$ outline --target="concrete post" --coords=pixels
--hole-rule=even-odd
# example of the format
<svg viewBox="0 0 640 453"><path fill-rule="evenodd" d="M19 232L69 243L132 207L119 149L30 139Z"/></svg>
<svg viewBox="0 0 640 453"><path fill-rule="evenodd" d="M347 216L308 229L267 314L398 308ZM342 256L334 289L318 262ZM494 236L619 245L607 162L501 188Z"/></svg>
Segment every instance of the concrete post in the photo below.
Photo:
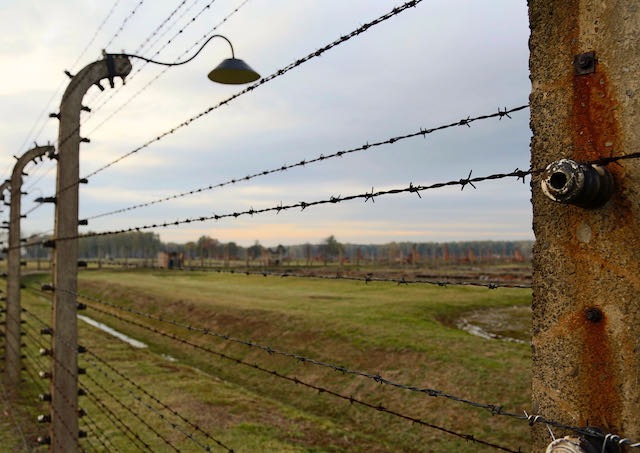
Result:
<svg viewBox="0 0 640 453"><path fill-rule="evenodd" d="M76 295L77 291L78 227L79 144L81 139L79 134L82 99L89 88L103 79L109 78L113 88L113 76L126 77L132 68L128 58L108 55L105 59L89 64L73 77L62 98L59 115L58 165L57 170L53 265L54 294L53 301L53 324L54 334L52 338L53 364L51 390L52 400L51 451L55 453L66 453L78 451L77 356L77 308Z"/></svg>
<svg viewBox="0 0 640 453"><path fill-rule="evenodd" d="M6 180L0 184L0 202L1 200L6 207L10 204L5 201L5 191L7 191L10 187L10 180ZM0 298L0 300L1 300L5 301L5 306L6 308L6 294ZM6 352L7 347L6 346L6 340L3 345ZM0 311L5 311L3 307ZM0 226L0 228L4 228L5 226L3 225L4 226ZM7 223L6 227L8 230L8 225ZM3 253L5 253L5 250L3 250Z"/></svg>
<svg viewBox="0 0 640 453"><path fill-rule="evenodd" d="M20 381L21 360L20 345L21 341L20 334L21 309L20 292L21 260L21 247L20 236L22 181L23 171L27 163L48 153L53 154L54 146L37 146L22 155L14 166L10 182L10 209L7 260L7 294L6 309L5 342L6 347L5 356L5 383L11 396L16 396Z"/></svg>
<svg viewBox="0 0 640 453"><path fill-rule="evenodd" d="M613 173L615 187L612 197L604 206L590 209L554 202L544 195L537 178L532 182L533 224L536 239L533 266L533 400L535 413L567 425L596 427L632 439L640 438L640 270L640 161L626 160L606 167ZM640 2L624 0L529 0L530 29L531 125L533 133L531 148L532 169L540 169L564 157L582 162L640 151ZM533 451L541 453L552 440L545 425L533 424ZM568 434L555 429L556 438ZM594 58L583 54L594 51Z"/></svg>

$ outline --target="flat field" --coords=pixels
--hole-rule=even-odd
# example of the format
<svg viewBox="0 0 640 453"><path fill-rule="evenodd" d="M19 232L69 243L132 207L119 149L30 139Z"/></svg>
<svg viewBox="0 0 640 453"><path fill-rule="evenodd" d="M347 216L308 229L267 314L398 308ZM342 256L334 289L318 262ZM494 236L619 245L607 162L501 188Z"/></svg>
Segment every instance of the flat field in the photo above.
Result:
<svg viewBox="0 0 640 453"><path fill-rule="evenodd" d="M516 450L529 448L529 424L448 398L377 382L376 375L404 386L433 389L471 401L501 405L507 411L517 413L530 410L530 348L529 344L476 337L455 327L457 320L468 315L530 305L530 290L520 289L370 282L209 272L142 270L91 270L80 273L79 300L89 306L81 313L149 345L139 349L81 321L79 343L89 351L80 355L80 364L88 374L79 376L81 385L87 392L79 404L89 413L80 422L89 435L81 444L89 451L169 451L225 451L218 442L237 452L275 451L298 452L480 452L497 450L470 438ZM27 332L39 330L41 321L51 321L50 297L29 289L23 294ZM30 356L39 345L35 333L27 336L27 368L47 365ZM28 395L43 384L28 383L23 390L25 404L38 399ZM28 288L50 277L31 276ZM369 378L350 371L368 373ZM300 357L330 365L323 366Z"/></svg>

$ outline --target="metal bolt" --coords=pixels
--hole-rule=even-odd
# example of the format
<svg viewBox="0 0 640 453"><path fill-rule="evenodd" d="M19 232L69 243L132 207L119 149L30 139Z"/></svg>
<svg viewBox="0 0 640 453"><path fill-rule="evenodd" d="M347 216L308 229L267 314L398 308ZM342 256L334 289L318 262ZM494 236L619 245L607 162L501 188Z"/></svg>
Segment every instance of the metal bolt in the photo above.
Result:
<svg viewBox="0 0 640 453"><path fill-rule="evenodd" d="M596 61L595 56L595 51L583 53L574 56L573 62L574 70L574 74L579 76L584 75L590 74L595 72Z"/></svg>
<svg viewBox="0 0 640 453"><path fill-rule="evenodd" d="M602 311L599 308L593 307L589 308L585 311L585 318L589 321L594 323L598 323L599 322L603 319L604 315Z"/></svg>
<svg viewBox="0 0 640 453"><path fill-rule="evenodd" d="M585 69L589 68L593 63L594 59L592 55L586 54L583 54L579 55L577 63L580 68Z"/></svg>

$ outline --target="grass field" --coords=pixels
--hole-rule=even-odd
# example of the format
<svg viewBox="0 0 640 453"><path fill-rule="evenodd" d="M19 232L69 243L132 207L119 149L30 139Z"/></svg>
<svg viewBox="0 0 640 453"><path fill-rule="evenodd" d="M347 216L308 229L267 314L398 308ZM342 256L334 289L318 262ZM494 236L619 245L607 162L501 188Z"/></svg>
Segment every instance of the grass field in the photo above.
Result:
<svg viewBox="0 0 640 453"><path fill-rule="evenodd" d="M386 409L514 450L529 448L528 423L500 416L447 399L383 385L374 381L292 359L176 325L187 324L309 358L385 377L401 384L437 389L470 400L501 405L513 413L530 409L530 346L523 344L478 338L455 328L455 320L471 312L530 304L530 290L376 283L183 271L145 271L93 270L80 273L79 293L93 298L86 301L89 308L83 313L149 345L139 350L81 321L79 342L90 351L81 355L80 366L88 370L79 380L89 394L80 400L89 415L80 422L90 435L81 444L89 451L136 451L148 444L153 451L199 451L209 444L213 451L224 451L213 440L175 417L143 392L149 393L219 441L238 452L275 451L308 452L340 451L395 452L495 451L494 449L305 387L258 369L268 370ZM29 323L31 312L43 320L51 320L49 297L27 289L23 297ZM34 397L42 383L26 383L22 393L37 407ZM114 308L114 305L176 322L162 322ZM40 359L26 359L28 367L43 366ZM27 349L38 347L34 335L27 338ZM33 276L28 287L50 278ZM243 361L245 365L220 357L226 356ZM38 427L29 431L31 441Z"/></svg>

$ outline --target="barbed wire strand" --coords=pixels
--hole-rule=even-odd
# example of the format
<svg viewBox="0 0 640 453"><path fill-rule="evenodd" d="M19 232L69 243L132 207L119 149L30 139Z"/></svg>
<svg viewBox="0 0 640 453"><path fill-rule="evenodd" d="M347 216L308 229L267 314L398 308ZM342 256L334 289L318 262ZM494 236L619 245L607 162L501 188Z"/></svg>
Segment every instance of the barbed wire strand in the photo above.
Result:
<svg viewBox="0 0 640 453"><path fill-rule="evenodd" d="M151 320L167 324L184 329L191 332L195 332L259 350L273 356L280 356L292 359L300 363L313 365L323 368L327 368L345 375L352 375L362 377L383 385L416 393L424 394L431 397L448 399L460 403L477 408L487 410L494 415L516 416L519 420L524 418L519 414L506 412L501 405L475 402L440 390L398 383L384 377L380 375L351 369L347 367L317 360L294 353L287 352L249 340L238 339L223 333L216 332L208 328L195 326L168 319L162 316L155 316L151 314L105 301L100 298L77 294L73 297L78 297L84 300L99 304ZM89 304L88 307L103 313L105 312Z"/></svg>
<svg viewBox="0 0 640 453"><path fill-rule="evenodd" d="M92 134L118 113L158 79L163 74L171 68L166 67L144 86L133 95L99 124L89 131L88 135ZM70 134L68 138L74 135L87 121L119 92L125 86L123 85L111 91L109 97L99 105L90 110L87 118ZM237 12L250 0L245 0L229 14L217 25L212 30L197 41L188 49L183 52L180 56L184 55L196 46L204 39ZM154 55L158 54L177 36L181 33L199 17L215 0L213 0L195 16L181 29L159 50ZM46 171L27 187L27 191L34 186L52 171L56 167L49 167ZM129 83L136 74L140 72L147 63L145 62L142 66L133 73L128 76ZM38 204L29 210L30 213L40 208L43 204ZM180 17L180 18L192 8L198 0L195 1ZM92 104L97 99L88 100L87 104ZM62 87L64 82L63 81L57 92ZM99 91L97 95L103 94ZM65 138L61 144L65 142Z"/></svg>
<svg viewBox="0 0 640 453"><path fill-rule="evenodd" d="M211 354L234 363L252 368L256 370L301 386L318 391L320 393L325 393L351 403L356 404L406 420L416 424L456 436L469 441L498 449L504 451L515 453L521 453L521 450L515 450L486 441L479 439L472 435L460 433L425 421L387 408L381 404L375 405L353 397L354 396L347 396L319 386L305 382L295 377L291 377L280 373L274 370L270 370L254 363L250 363L209 348L205 346L194 343L184 338L179 337L172 333L168 333L147 325L120 316L105 310L93 307L93 309L97 311L138 327L194 348Z"/></svg>
<svg viewBox="0 0 640 453"><path fill-rule="evenodd" d="M130 426L126 423L89 389L86 387L80 386L79 388L83 390L88 398L93 402L94 406L104 414L114 426L121 430L121 433L131 441L130 445L134 445L138 449L143 452L152 450L151 446L144 441L137 432L133 431ZM139 444L143 444L142 448Z"/></svg>
<svg viewBox="0 0 640 453"><path fill-rule="evenodd" d="M143 400L141 396L136 394L130 389L121 387L135 400L147 408L151 412L157 416L173 429L179 432L196 445L205 451L211 451L211 447L199 441L195 436L184 429L177 424L170 420L161 412L159 410ZM97 370L102 376L116 386L120 386L121 382L116 381L112 375L111 375L94 360L92 364L93 369ZM220 443L218 444L230 452L234 450Z"/></svg>
<svg viewBox="0 0 640 453"><path fill-rule="evenodd" d="M88 135L91 135L126 107L136 98L146 90L171 68L170 66L165 67L143 86L131 96L121 105L111 113L92 129L89 131ZM232 16L240 10L249 0L244 0L242 3L226 16L215 26L207 33L204 35L178 56L179 59L186 54L211 35ZM135 72L128 77L129 81L145 67L149 62L145 62ZM111 97L97 107L97 111L104 106L116 93L112 92ZM154 56L158 54L164 47L155 53ZM193 21L198 17L196 15L192 20ZM170 39L167 44L171 42ZM213 1L208 6L212 3Z"/></svg>
<svg viewBox="0 0 640 453"><path fill-rule="evenodd" d="M81 375L88 379L97 387L114 401L121 407L131 414L165 444L173 450L177 452L181 452L171 441L161 434L154 428L142 417L135 411L131 408L104 386L101 384L89 374Z"/></svg>
<svg viewBox="0 0 640 453"><path fill-rule="evenodd" d="M64 417L59 416L56 410L54 405L50 404L48 406L53 415L57 414L62 426L67 433L71 436L76 438L76 445L80 451L85 451L80 442L80 438L72 433L71 429L65 421ZM31 376L34 382L39 382L38 378L36 377L25 367L26 372ZM55 384L55 380L50 380L51 386L62 394L64 394L60 390ZM71 408L71 403L65 398L63 398L64 402ZM31 359L35 365L35 362L31 356L27 355L27 357ZM62 445L58 443L58 447L62 450ZM47 391L43 390L43 395ZM54 361L55 359L53 356L52 358Z"/></svg>
<svg viewBox="0 0 640 453"><path fill-rule="evenodd" d="M23 428L15 417L9 417L11 421L11 424L17 432L21 442L24 448L24 451L29 451L28 440L27 442L27 437ZM9 401L10 399L6 389L3 385L2 388L2 401L3 405L9 405ZM14 409L14 406L10 406L9 410ZM9 416L11 413L9 411Z"/></svg>
<svg viewBox="0 0 640 453"><path fill-rule="evenodd" d="M422 279L409 279L403 276L399 278L385 277L375 277L372 272L364 276L345 275L343 272L339 271L333 274L317 274L312 272L300 273L296 273L289 271L280 272L261 270L254 271L248 270L231 269L227 270L221 269L203 270L206 272L211 272L235 274L239 274L268 277L287 278L287 277L298 278L356 281L367 283L394 283L399 286L404 285L432 285L441 287L454 286L460 286L483 287L490 289L506 288L515 289L530 289L533 287L529 284L517 284L498 281L491 281L487 282L473 281L434 280Z"/></svg>
<svg viewBox="0 0 640 453"><path fill-rule="evenodd" d="M279 172L284 172L292 168L301 167L362 151L373 150L379 146L396 143L406 139L421 136L424 138L429 134L449 128L468 125L473 122L493 118L497 118L501 119L504 117L512 118L508 114L528 108L527 104L507 110L502 111L499 108L497 113L481 115L473 118L468 117L464 119L451 123L427 129L421 127L419 131L389 138L385 140L365 144L354 148L343 150L326 155L322 154L315 158L307 160L303 160L293 164L285 164L278 167L219 183L201 187L184 192L168 196L148 202L138 204L96 215L86 218L89 220L129 211L196 194L230 185Z"/></svg>
<svg viewBox="0 0 640 453"><path fill-rule="evenodd" d="M158 43L169 31L173 30L180 20L190 12L196 5L200 0L194 0L189 6L188 5L173 22L172 24L165 28L165 30L158 34L153 41L149 44L149 48L153 49ZM193 17L189 22L194 22Z"/></svg>
<svg viewBox="0 0 640 453"><path fill-rule="evenodd" d="M91 430L95 437L101 444L104 448L106 452L120 452L121 450L117 448L105 433L105 429L100 429L96 421L85 411L83 418L84 422L86 419L85 426ZM110 445L106 445L107 442Z"/></svg>
<svg viewBox="0 0 640 453"><path fill-rule="evenodd" d="M156 56L170 44L176 37L181 35L189 26L193 24L200 15L215 2L215 0L211 0L209 4L204 8L171 37L164 45L154 53L152 58ZM89 116L91 117L95 112L100 110L116 96L125 86L121 86L118 90L112 91L107 95L105 95L105 99L93 109ZM147 66L148 62L145 61L141 66L127 76L127 80L130 82L135 79L137 74L138 74ZM100 127L113 116L114 116L116 112L114 112L88 134L92 133ZM117 110L118 113L129 102L127 102ZM105 93L99 92L96 97L100 96ZM136 93L129 101L138 95ZM96 99L93 99L92 102L96 102ZM192 4L190 8L191 8L196 4ZM138 51L135 52L137 55ZM172 27L176 24L174 23ZM164 69L169 69L168 67Z"/></svg>
<svg viewBox="0 0 640 453"><path fill-rule="evenodd" d="M399 14L409 8L417 6L423 0L412 0L373 20L367 23L327 45L312 52L306 56L295 61L268 76L263 78L224 100L189 118L173 128L161 134L119 157L88 174L85 178L90 178L118 163L132 155L146 148L152 144L161 140L165 137L189 125L219 108L226 105L235 99L247 93L248 93L310 60L320 56L329 50L365 32L372 27L381 23ZM67 190L68 188L78 184L78 180L70 186L59 189L62 190Z"/></svg>
<svg viewBox="0 0 640 453"><path fill-rule="evenodd" d="M231 453L233 450L195 424L153 395L131 379L96 354L88 348L86 348L86 352L92 357L127 382L136 389L144 394L153 401L174 415L194 429L202 434L207 438Z"/></svg>
<svg viewBox="0 0 640 453"><path fill-rule="evenodd" d="M152 320L166 323L192 331L234 342L258 349L273 355L279 355L292 358L302 363L307 363L332 369L341 373L356 375L367 378L379 383L402 389L425 394L432 397L440 397L477 408L487 410L493 415L503 416L519 420L526 420L529 424L542 423L556 428L569 430L581 434L603 438L607 436L615 441L633 448L640 448L640 443L614 434L595 433L585 428L568 425L547 418L541 415L529 415L525 412L523 414L506 411L502 405L482 403L463 398L438 390L396 383L381 376L349 369L345 367L322 362L292 353L283 352L271 347L248 341L236 339L225 334L216 333L206 328L200 328L155 316L132 309L116 305L94 297L83 295L76 295L89 301L98 303L139 316L146 317ZM144 325L88 304L89 308L144 329L150 330L155 328ZM177 341L189 341L174 334L168 334L160 331L159 335L168 336Z"/></svg>
<svg viewBox="0 0 640 453"><path fill-rule="evenodd" d="M127 25L127 24L136 13L138 9L142 6L144 0L139 0L139 1L125 18L120 26L116 31L112 37L108 42L104 48L108 48L113 42L120 35Z"/></svg>
<svg viewBox="0 0 640 453"><path fill-rule="evenodd" d="M36 328L28 322L24 324L28 330L25 330L26 337L31 339L35 345L41 348L40 350L46 349L48 347L42 339L42 332L38 332ZM43 327L48 328L47 324L39 317L25 308L23 308L23 312L29 315ZM58 364L62 366L62 368L67 374L72 375L71 371L53 355L50 355L51 359ZM94 432L98 441L109 451L113 451L108 449L103 440ZM50 380L50 382L62 395L63 393L56 385L55 380ZM36 365L42 370L46 370L49 367L44 367L41 362ZM84 439L93 447L92 441L88 438ZM36 362L34 357L29 357L35 364ZM51 405L51 410L55 412L55 408ZM47 391L41 388L43 393ZM38 358L42 359L42 354ZM34 380L36 379L31 375Z"/></svg>
<svg viewBox="0 0 640 453"><path fill-rule="evenodd" d="M176 220L138 226L109 231L97 232L90 232L67 237L56 238L55 241L75 240L81 238L113 235L157 228L164 228L213 220L217 221L228 218L237 218L243 216L251 216L273 212L277 213L298 208L302 211L308 208L329 204L333 204L360 199L366 202L370 200L375 204L375 198L388 195L395 195L403 193L414 193L421 198L420 192L452 186L460 186L462 191L467 185L475 188L474 183L509 178L523 179L532 172L517 169L508 173L500 173L472 178L470 173L468 177L460 179L426 185L414 185L410 182L408 187L375 191L373 187L370 192L346 196L332 196L327 199L306 202L302 201L286 205L281 204L276 206L258 209L251 208L246 210Z"/></svg>
<svg viewBox="0 0 640 453"><path fill-rule="evenodd" d="M45 104L45 106L37 116L37 118L21 145L19 146L19 150L22 150L28 141L37 141L45 126L48 118L43 115L50 109L53 102L59 95L65 83L65 79L63 79L50 98ZM94 34L80 54L76 59L71 66L73 71L75 66L87 51L90 46L95 40L97 36L105 24L112 15L120 0L115 0L115 2L106 16L98 27ZM32 135L40 123L42 123L35 136L31 139ZM6 168L5 173L10 172Z"/></svg>
<svg viewBox="0 0 640 453"><path fill-rule="evenodd" d="M521 170L517 169L508 173L497 173L485 176L473 177L471 170L466 178L435 183L428 185L414 185L410 182L408 187L375 191L373 187L370 192L346 196L332 196L328 199L319 200L308 202L303 201L287 205L282 204L275 206L259 209L251 208L247 210L182 219L138 226L103 232L90 232L67 237L56 238L55 241L75 240L81 238L114 235L157 228L165 228L213 220L217 221L226 218L237 218L243 216L250 216L272 212L278 213L282 211L300 208L301 212L310 207L362 199L366 202L370 200L375 204L375 197L405 193L414 193L421 199L420 192L452 186L460 186L462 192L467 185L476 188L474 183L511 178L521 180L524 184L526 175L534 177L544 172L544 168L540 169ZM640 151L625 155L607 157L585 163L606 165L624 160L640 158ZM41 245L40 242L22 244L25 247Z"/></svg>
<svg viewBox="0 0 640 453"><path fill-rule="evenodd" d="M80 62L81 58L85 55L91 45L96 40L98 35L107 22L111 17L121 0L115 0L115 1L111 8L106 16L100 24L97 29L89 40L85 47L77 58L70 67L70 70L73 71L76 69L76 65Z"/></svg>
<svg viewBox="0 0 640 453"><path fill-rule="evenodd" d="M141 52L149 42L149 41L155 37L166 24L170 21L172 17L176 15L179 10L186 4L187 0L182 0L170 13L148 36L144 39L142 43L138 45L134 52L137 54Z"/></svg>
<svg viewBox="0 0 640 453"><path fill-rule="evenodd" d="M28 310L24 309L24 312L28 314L37 321L44 327L48 327L46 323L40 318L36 315ZM70 370L66 367L66 365L57 360L55 356L51 355L51 359L60 365L64 371L70 375L73 375ZM30 289L36 291L38 291L34 288L32 287L28 289ZM52 386L56 384L52 381ZM145 442L145 446L149 447L147 446Z"/></svg>

